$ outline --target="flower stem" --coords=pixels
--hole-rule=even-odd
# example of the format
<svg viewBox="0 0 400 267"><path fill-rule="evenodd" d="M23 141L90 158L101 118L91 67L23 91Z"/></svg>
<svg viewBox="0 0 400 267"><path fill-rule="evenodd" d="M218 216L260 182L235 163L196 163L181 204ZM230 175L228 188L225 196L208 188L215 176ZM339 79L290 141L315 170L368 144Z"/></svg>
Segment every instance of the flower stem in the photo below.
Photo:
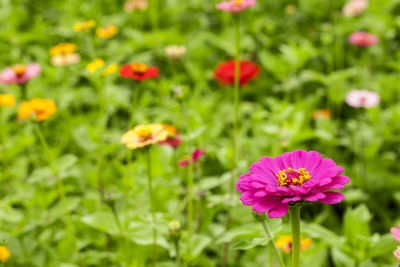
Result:
<svg viewBox="0 0 400 267"><path fill-rule="evenodd" d="M292 267L299 267L300 244L300 206L292 206L294 207L290 207L289 211L292 230Z"/></svg>
<svg viewBox="0 0 400 267"><path fill-rule="evenodd" d="M235 14L235 61L234 84L234 93L233 97L234 107L233 133L232 138L232 166L230 183L229 188L229 202L232 202L233 197L234 193L234 185L236 174L236 170L238 158L238 152L239 148L238 144L239 126L240 97L239 87L240 77L240 14ZM227 266L227 262L230 244L228 242L224 244L223 260L222 265L223 267ZM226 231L230 230L231 220L232 220L230 210L229 208L227 212Z"/></svg>
<svg viewBox="0 0 400 267"><path fill-rule="evenodd" d="M266 234L269 241L270 243L271 241L271 248L275 254L278 259L279 263L281 267L285 267L285 264L279 251L276 246L269 228L268 224L266 220L262 220L261 223L262 226ZM272 264L271 266L273 266Z"/></svg>
<svg viewBox="0 0 400 267"><path fill-rule="evenodd" d="M0 142L2 158L1 157L2 163L2 181L4 182L7 177L7 168L8 162L6 150L5 146L6 126L5 119L4 121L3 114L3 109L4 108L0 107L0 124L1 122L0 129Z"/></svg>
<svg viewBox="0 0 400 267"><path fill-rule="evenodd" d="M180 256L179 241L177 240L178 241L174 241L174 244L176 256L175 260L176 262L176 266L179 267L181 266L180 261Z"/></svg>
<svg viewBox="0 0 400 267"><path fill-rule="evenodd" d="M151 210L152 221L153 233L153 257L152 266L154 267L156 263L157 251L157 236L156 221L155 212L154 199L152 183L152 170L151 157L150 148L146 148L147 159L147 163L148 183L148 190L150 202Z"/></svg>

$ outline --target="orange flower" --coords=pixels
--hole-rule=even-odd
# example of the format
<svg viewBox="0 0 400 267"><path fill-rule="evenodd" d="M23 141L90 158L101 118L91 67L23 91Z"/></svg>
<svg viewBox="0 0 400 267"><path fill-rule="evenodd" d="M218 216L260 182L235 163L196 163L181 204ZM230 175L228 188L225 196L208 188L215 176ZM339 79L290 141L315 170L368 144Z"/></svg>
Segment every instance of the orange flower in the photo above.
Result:
<svg viewBox="0 0 400 267"><path fill-rule="evenodd" d="M147 125L140 125L136 126L131 130L122 135L121 139L121 143L126 145L130 149L135 149L143 147L163 141L167 139L169 135L168 131L166 131L164 124L149 124Z"/></svg>
<svg viewBox="0 0 400 267"><path fill-rule="evenodd" d="M292 236L288 235L282 235L279 240L276 241L275 245L283 251L283 252L288 254L291 253L292 249ZM303 251L307 249L311 246L312 242L313 241L309 238L300 238L300 251Z"/></svg>
<svg viewBox="0 0 400 267"><path fill-rule="evenodd" d="M55 102L53 100L49 100L43 99L35 98L29 101L23 101L19 107L18 110L18 119L21 120L27 119L31 117L32 115L35 116L36 121L40 122L46 120L52 115L56 113L57 109Z"/></svg>
<svg viewBox="0 0 400 267"><path fill-rule="evenodd" d="M320 118L330 119L331 117L331 111L328 109L321 109L314 111L312 114L312 118L315 120L322 119Z"/></svg>
<svg viewBox="0 0 400 267"><path fill-rule="evenodd" d="M3 245L1 246L0 247L0 261L4 263L7 262L11 255L11 254L7 247Z"/></svg>
<svg viewBox="0 0 400 267"><path fill-rule="evenodd" d="M11 107L14 106L16 101L13 95L9 94L0 94L0 107L3 106Z"/></svg>

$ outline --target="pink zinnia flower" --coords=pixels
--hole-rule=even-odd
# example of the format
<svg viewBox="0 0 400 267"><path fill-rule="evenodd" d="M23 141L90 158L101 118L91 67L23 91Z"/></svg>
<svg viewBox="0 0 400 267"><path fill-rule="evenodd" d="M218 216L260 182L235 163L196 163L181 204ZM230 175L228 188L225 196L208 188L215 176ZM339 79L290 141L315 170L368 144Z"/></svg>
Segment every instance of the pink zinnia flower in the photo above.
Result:
<svg viewBox="0 0 400 267"><path fill-rule="evenodd" d="M376 35L366 32L359 31L361 32L356 32L352 33L349 37L349 41L351 44L363 47L368 47L377 44L379 41L378 35L377 37Z"/></svg>
<svg viewBox="0 0 400 267"><path fill-rule="evenodd" d="M255 0L232 0L228 1L222 2L216 5L216 8L227 12L240 12L243 10L253 6L257 3L256 2Z"/></svg>
<svg viewBox="0 0 400 267"><path fill-rule="evenodd" d="M378 105L380 101L380 97L377 93L364 89L360 89L362 90L353 90L348 93L347 92L346 98L345 100L348 105L355 108L369 108L374 107Z"/></svg>
<svg viewBox="0 0 400 267"><path fill-rule="evenodd" d="M11 84L16 83L21 84L25 83L36 76L41 72L41 68L39 64L33 63L32 63L25 66L26 65L14 65L13 67L9 67L3 70L0 74L0 79L2 83L7 84Z"/></svg>
<svg viewBox="0 0 400 267"><path fill-rule="evenodd" d="M205 152L207 151L200 149L196 149L192 154L192 159L193 163L197 162L200 158L202 156L207 153ZM190 162L189 159L185 159L178 162L178 165L181 166L185 166L189 165Z"/></svg>
<svg viewBox="0 0 400 267"><path fill-rule="evenodd" d="M361 14L368 6L368 0L351 0L343 6L343 11L342 9L343 14L347 17L353 17Z"/></svg>
<svg viewBox="0 0 400 267"><path fill-rule="evenodd" d="M236 188L238 192L242 193L240 198L243 204L247 206L252 206L254 211L258 213L264 213L268 211L268 216L271 218L283 217L288 211L289 204L293 204L296 202L312 202L317 201L328 204L333 204L341 202L344 198L343 194L327 190L344 189L343 185L349 183L349 177L339 175L345 170L341 167L336 165L334 161L330 159L323 159L319 153L312 151L297 150L292 152L288 152L274 158L266 157L260 158L260 162L253 163L250 168L250 172L240 176Z"/></svg>
<svg viewBox="0 0 400 267"><path fill-rule="evenodd" d="M396 227L391 228L390 230L395 240L396 239L399 243L400 241L400 223L399 225L396 229Z"/></svg>

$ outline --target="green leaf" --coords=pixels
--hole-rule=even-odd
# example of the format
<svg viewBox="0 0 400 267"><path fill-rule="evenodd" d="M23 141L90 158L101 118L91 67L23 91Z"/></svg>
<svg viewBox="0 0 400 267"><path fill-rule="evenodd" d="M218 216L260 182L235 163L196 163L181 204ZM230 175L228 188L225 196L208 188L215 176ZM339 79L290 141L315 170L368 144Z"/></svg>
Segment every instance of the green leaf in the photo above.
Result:
<svg viewBox="0 0 400 267"><path fill-rule="evenodd" d="M118 233L119 231L117 224L114 217L111 213L103 212L100 212L85 216L81 219L82 222L91 227L97 230L108 233L114 235Z"/></svg>

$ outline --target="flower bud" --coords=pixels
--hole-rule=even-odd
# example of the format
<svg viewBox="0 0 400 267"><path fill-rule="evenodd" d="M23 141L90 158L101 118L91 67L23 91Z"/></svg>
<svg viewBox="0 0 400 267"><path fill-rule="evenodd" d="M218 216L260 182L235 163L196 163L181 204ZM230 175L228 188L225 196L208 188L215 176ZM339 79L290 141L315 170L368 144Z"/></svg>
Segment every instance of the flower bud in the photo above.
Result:
<svg viewBox="0 0 400 267"><path fill-rule="evenodd" d="M176 242L180 239L181 235L181 225L179 221L175 220L174 220L169 223L169 235L172 240L172 241Z"/></svg>

